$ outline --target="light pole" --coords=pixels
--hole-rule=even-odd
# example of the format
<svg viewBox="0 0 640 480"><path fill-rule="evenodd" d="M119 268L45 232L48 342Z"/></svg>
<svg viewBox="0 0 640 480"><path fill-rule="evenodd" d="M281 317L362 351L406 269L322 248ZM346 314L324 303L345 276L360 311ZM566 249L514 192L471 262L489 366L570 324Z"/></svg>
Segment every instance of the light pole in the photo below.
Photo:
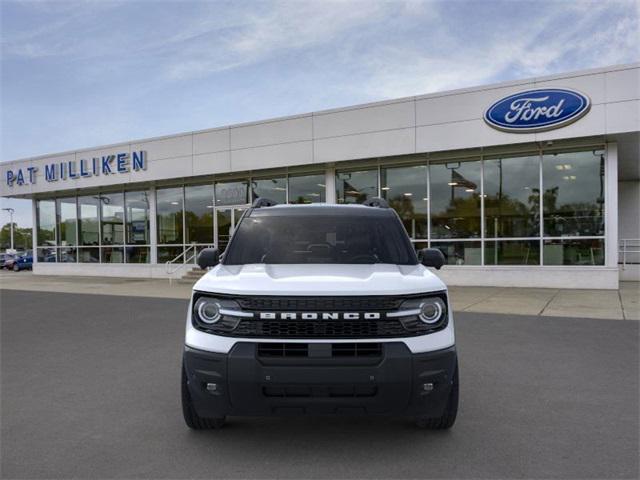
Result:
<svg viewBox="0 0 640 480"><path fill-rule="evenodd" d="M2 210L8 211L10 215L10 248L13 252L14 248L14 234L13 219L13 215L15 211L14 209L9 207L10 208L3 208Z"/></svg>

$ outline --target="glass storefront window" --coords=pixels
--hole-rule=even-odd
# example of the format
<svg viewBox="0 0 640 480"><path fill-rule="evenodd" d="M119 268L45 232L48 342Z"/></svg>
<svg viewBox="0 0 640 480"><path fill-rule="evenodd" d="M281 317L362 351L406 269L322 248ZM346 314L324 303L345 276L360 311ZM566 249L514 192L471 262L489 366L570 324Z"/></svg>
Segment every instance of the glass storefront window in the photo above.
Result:
<svg viewBox="0 0 640 480"><path fill-rule="evenodd" d="M604 265L604 239L558 239L556 240L545 240L543 247L543 265Z"/></svg>
<svg viewBox="0 0 640 480"><path fill-rule="evenodd" d="M481 241L455 241L451 242L447 242L432 242L431 247L439 249L443 254L445 258L445 264L450 265L481 265Z"/></svg>
<svg viewBox="0 0 640 480"><path fill-rule="evenodd" d="M604 195L605 181L604 177L605 161L603 151L584 151L565 153L544 153L543 158L543 196L544 236L597 236L604 235Z"/></svg>
<svg viewBox="0 0 640 480"><path fill-rule="evenodd" d="M61 247L57 249L58 257L58 262L67 263L75 263L77 260L77 249L72 247Z"/></svg>
<svg viewBox="0 0 640 480"><path fill-rule="evenodd" d="M147 245L150 243L150 236L149 232L150 226L149 211L149 200L147 191L129 191L125 193L126 244Z"/></svg>
<svg viewBox="0 0 640 480"><path fill-rule="evenodd" d="M481 219L480 174L481 170L480 161L454 162L439 164L431 164L430 169L431 223L431 238L479 238L481 233Z"/></svg>
<svg viewBox="0 0 640 480"><path fill-rule="evenodd" d="M124 242L124 193L112 193L110 194L104 194L100 195L101 217L102 245L122 245Z"/></svg>
<svg viewBox="0 0 640 480"><path fill-rule="evenodd" d="M415 250L418 251L425 248L429 248L429 245L427 241L421 241L417 242L412 242Z"/></svg>
<svg viewBox="0 0 640 480"><path fill-rule="evenodd" d="M605 160L602 150L572 151L555 146L541 154L499 156L494 149L489 156L451 161L435 155L427 163L421 155L402 157L400 166L395 159L384 160L387 165L373 168L371 160L356 170L339 170L335 175L337 203L359 203L380 194L399 215L416 248L429 245L442 251L448 265L481 265L484 257L486 265L604 265L604 182ZM37 258L43 262L149 263L153 247L157 249L159 264L174 259L190 244L224 246L247 204L254 198L268 198L279 203L310 203L326 201L326 171L309 173L285 174L197 185L157 188L156 193L157 245L151 245L150 214L153 201L148 191L132 191L37 200L36 207Z"/></svg>
<svg viewBox="0 0 640 480"><path fill-rule="evenodd" d="M157 249L157 259L158 263L164 263L170 261L174 259L179 255L183 253L183 246L171 247L165 247L159 246Z"/></svg>
<svg viewBox="0 0 640 480"><path fill-rule="evenodd" d="M487 238L510 237L530 237L539 236L540 228L540 177L539 154L525 157L484 159L484 190L485 234Z"/></svg>
<svg viewBox="0 0 640 480"><path fill-rule="evenodd" d="M252 197L255 201L256 198L266 198L281 204L286 203L286 177L274 177L276 178L256 179L252 179L251 183L252 191Z"/></svg>
<svg viewBox="0 0 640 480"><path fill-rule="evenodd" d="M378 196L378 169L357 171L343 172L336 172L336 194L337 202L342 204L357 203L362 203L369 198Z"/></svg>
<svg viewBox="0 0 640 480"><path fill-rule="evenodd" d="M77 214L76 197L70 197L68 198L60 198L56 200L57 206L57 226L59 234L58 244L61 246L72 246L76 245L77 223Z"/></svg>
<svg viewBox="0 0 640 480"><path fill-rule="evenodd" d="M126 248L125 246L126 263L150 263L150 247L127 246Z"/></svg>
<svg viewBox="0 0 640 480"><path fill-rule="evenodd" d="M38 247L37 250L37 261L41 263L52 263L57 262L57 252L56 248L52 247Z"/></svg>
<svg viewBox="0 0 640 480"><path fill-rule="evenodd" d="M485 241L485 265L539 265L540 261L540 245L539 240L514 240L512 241Z"/></svg>
<svg viewBox="0 0 640 480"><path fill-rule="evenodd" d="M78 248L78 261L81 263L96 263L100 262L100 255L99 248L95 247L90 248Z"/></svg>
<svg viewBox="0 0 640 480"><path fill-rule="evenodd" d="M312 174L308 175L289 176L288 181L288 186L289 190L288 201L290 204L325 203L325 194L326 190L325 183L325 174Z"/></svg>
<svg viewBox="0 0 640 480"><path fill-rule="evenodd" d="M37 244L43 246L52 246L56 245L56 205L54 200L39 200L37 203Z"/></svg>
<svg viewBox="0 0 640 480"><path fill-rule="evenodd" d="M101 263L124 263L124 249L121 247L101 247Z"/></svg>
<svg viewBox="0 0 640 480"><path fill-rule="evenodd" d="M95 196L84 196L82 197L78 197L78 219L79 241L79 245L88 246L99 246L99 221L98 217L99 197Z"/></svg>
<svg viewBox="0 0 640 480"><path fill-rule="evenodd" d="M427 188L427 168L424 164L406 167L388 168L381 169L382 195L396 211L402 220L407 231L412 239L428 238L427 219L429 202Z"/></svg>
<svg viewBox="0 0 640 480"><path fill-rule="evenodd" d="M248 193L249 189L248 188L249 184L248 181L236 181L234 182L219 182L215 184L215 196L216 206L237 205L243 205L249 203Z"/></svg>
<svg viewBox="0 0 640 480"><path fill-rule="evenodd" d="M212 185L185 186L185 211L186 233L185 243L200 243L213 244L213 196L214 190Z"/></svg>
<svg viewBox="0 0 640 480"><path fill-rule="evenodd" d="M181 186L175 188L169 188L159 189L156 191L157 205L157 228L158 244L183 244L183 190Z"/></svg>

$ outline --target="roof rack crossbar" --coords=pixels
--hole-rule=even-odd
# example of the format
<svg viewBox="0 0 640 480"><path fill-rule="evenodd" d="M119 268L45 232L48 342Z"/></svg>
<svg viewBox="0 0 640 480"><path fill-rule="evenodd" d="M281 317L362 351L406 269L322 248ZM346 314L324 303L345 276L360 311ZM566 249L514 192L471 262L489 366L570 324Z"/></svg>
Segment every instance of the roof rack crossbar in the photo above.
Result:
<svg viewBox="0 0 640 480"><path fill-rule="evenodd" d="M373 197L368 199L362 204L365 206L371 207L382 208L386 209L390 207L388 203L385 199L378 197Z"/></svg>
<svg viewBox="0 0 640 480"><path fill-rule="evenodd" d="M252 207L255 208L269 207L277 205L278 203L272 200L265 198L258 198L253 202Z"/></svg>

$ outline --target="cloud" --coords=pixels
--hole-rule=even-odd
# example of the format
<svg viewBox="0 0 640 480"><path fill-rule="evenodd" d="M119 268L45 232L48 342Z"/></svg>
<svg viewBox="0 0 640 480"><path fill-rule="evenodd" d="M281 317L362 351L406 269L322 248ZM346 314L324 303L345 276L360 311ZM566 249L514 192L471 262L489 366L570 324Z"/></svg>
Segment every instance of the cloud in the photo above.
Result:
<svg viewBox="0 0 640 480"><path fill-rule="evenodd" d="M248 12L232 27L225 30L222 35L213 35L200 25L196 28L199 33L199 41L189 45L172 59L167 75L172 79L183 80L262 62L283 53L330 44L338 40L341 35L376 21L380 21L393 11L405 5L412 4L377 2L372 3L356 2L288 2L275 2L267 11Z"/></svg>
<svg viewBox="0 0 640 480"><path fill-rule="evenodd" d="M541 75L558 71L562 65L602 64L621 63L638 56L638 13L633 2L543 2L543 7L527 10L525 2L495 3L430 2L414 1L399 2L326 1L287 1L243 3L190 3L177 10L173 4L160 2L157 9L141 8L136 11L126 4L110 2L56 2L56 8L47 2L19 4L24 8L35 5L39 15L48 19L33 28L9 30L2 38L3 55L34 60L51 57L68 62L81 61L88 65L96 58L116 70L146 59L156 82L185 82L274 61L299 53L306 57L321 56L323 49L333 49L333 68L349 71L351 65L358 65L366 78L363 87L371 98L415 94L487 81L505 71L522 76ZM490 8L505 14L492 17L484 12ZM446 9L457 6L454 19ZM147 8L152 2L139 2ZM91 75L89 66L84 74Z"/></svg>
<svg viewBox="0 0 640 480"><path fill-rule="evenodd" d="M85 0L79 1L60 1L6 0L2 6L2 52L4 56L28 59L38 59L48 57L65 57L84 56L88 50L86 41L92 38L88 35L79 41L77 32L85 32L98 22L101 16L122 6L122 0L111 0L103 2ZM9 21L19 17L23 22Z"/></svg>
<svg viewBox="0 0 640 480"><path fill-rule="evenodd" d="M457 22L462 30L473 30L474 18L451 22L442 3L410 1L406 2L278 2L261 11L240 15L233 27L226 29L223 35L212 35L205 26L198 29L199 36L188 36L194 42L172 56L165 67L166 79L184 81L272 61L299 51L303 56L322 55L322 50L328 47L333 50L333 68L349 72L354 65L354 85L342 86L373 100L418 94L485 83L506 75L507 79L546 75L569 69L628 62L639 58L638 15L633 2L544 2L544 8L534 10L536 16L513 9L513 17L481 18L474 38L453 28Z"/></svg>
<svg viewBox="0 0 640 480"><path fill-rule="evenodd" d="M487 30L499 26L501 33L496 35L482 35L474 40L462 39L453 32L436 24L433 25L433 48L398 46L388 45L368 52L360 61L364 68L368 80L357 88L366 92L371 99L393 98L486 84L490 82L547 75L568 70L630 62L640 60L640 43L637 11L630 9L629 15L612 15L612 7L575 1L565 9L566 3L551 4L533 19L511 19L501 26L497 18L494 26L486 25ZM617 2L622 7L629 7L630 2Z"/></svg>

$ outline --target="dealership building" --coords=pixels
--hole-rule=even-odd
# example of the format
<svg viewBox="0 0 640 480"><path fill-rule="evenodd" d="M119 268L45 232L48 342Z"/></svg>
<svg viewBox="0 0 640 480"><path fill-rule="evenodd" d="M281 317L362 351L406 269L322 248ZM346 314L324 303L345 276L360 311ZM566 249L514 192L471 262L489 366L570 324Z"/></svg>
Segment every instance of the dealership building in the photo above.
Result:
<svg viewBox="0 0 640 480"><path fill-rule="evenodd" d="M448 264L436 273L451 285L474 285L617 289L619 280L639 280L640 197L640 63L554 75L360 105L17 160L0 164L0 196L33 199L34 263L35 274L148 277L181 277L192 266L194 253L211 244L224 249L241 215L257 197L269 198L280 203L361 203L370 197L383 197L398 212L416 248L441 248Z"/></svg>

